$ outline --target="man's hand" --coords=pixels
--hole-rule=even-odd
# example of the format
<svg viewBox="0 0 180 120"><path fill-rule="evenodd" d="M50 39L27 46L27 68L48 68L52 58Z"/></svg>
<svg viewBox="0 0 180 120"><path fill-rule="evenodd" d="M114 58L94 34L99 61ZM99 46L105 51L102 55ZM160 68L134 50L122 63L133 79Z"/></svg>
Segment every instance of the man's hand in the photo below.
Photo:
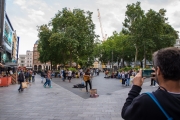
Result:
<svg viewBox="0 0 180 120"><path fill-rule="evenodd" d="M133 85L137 85L137 86L141 87L144 81L144 78L142 78L142 69L140 69L139 73L136 73L138 74L134 77L133 81Z"/></svg>

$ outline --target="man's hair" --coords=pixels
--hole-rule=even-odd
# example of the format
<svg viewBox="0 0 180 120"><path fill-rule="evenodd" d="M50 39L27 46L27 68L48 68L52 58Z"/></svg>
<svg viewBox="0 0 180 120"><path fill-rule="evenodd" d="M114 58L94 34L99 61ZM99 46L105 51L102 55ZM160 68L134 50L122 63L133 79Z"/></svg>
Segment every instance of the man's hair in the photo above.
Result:
<svg viewBox="0 0 180 120"><path fill-rule="evenodd" d="M162 72L163 78L166 80L172 80L176 81L180 80L180 49L173 47L168 47L170 48L165 48L158 51L153 54L153 60L155 69L157 69L157 67L159 67L161 72Z"/></svg>

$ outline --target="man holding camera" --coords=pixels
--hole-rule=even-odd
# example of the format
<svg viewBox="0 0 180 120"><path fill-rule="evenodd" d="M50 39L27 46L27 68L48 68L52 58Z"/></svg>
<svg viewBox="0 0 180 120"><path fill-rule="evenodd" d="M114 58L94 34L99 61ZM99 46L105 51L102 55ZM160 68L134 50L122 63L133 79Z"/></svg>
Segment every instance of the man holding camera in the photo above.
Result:
<svg viewBox="0 0 180 120"><path fill-rule="evenodd" d="M126 120L157 120L155 119L162 120L179 120L180 118L180 49L174 47L170 47L170 48L161 49L153 54L153 59L155 71L155 79L158 84L159 84L159 88L154 92L150 93L144 93L140 95L139 95L141 91L141 87L144 81L144 78L142 78L142 70L137 74L133 80L133 86L129 93L125 103L122 109L122 114L121 112L122 117Z"/></svg>

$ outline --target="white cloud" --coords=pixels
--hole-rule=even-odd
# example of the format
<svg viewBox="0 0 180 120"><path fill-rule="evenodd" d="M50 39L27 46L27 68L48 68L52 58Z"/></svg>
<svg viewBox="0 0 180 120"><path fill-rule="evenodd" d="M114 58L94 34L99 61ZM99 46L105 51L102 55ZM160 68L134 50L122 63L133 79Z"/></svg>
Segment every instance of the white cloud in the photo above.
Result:
<svg viewBox="0 0 180 120"><path fill-rule="evenodd" d="M101 18L104 34L111 36L113 31L115 31L119 32L122 28L122 22L124 21L126 8L127 4L137 3L136 2L136 0L81 0L60 0L62 1L56 0L13 0L13 4L11 0L7 0L7 7L6 7L8 15L9 16L13 26L16 31L17 29L17 33L20 37L20 54L26 52L26 50L32 50L35 42L38 39L37 34L38 34L36 25L37 26L48 23L58 10L62 10L62 8L66 7L71 9L78 8L83 9L86 11L88 10L93 12L93 16L92 17L93 21L96 25L96 33L101 36L101 32L100 25L98 18L98 14L97 9L100 9ZM142 9L146 11L152 8L153 10L157 11L162 8L163 8L167 10L167 17L169 18L168 22L177 30L180 31L179 17L180 9L179 11L180 1L178 0L140 0Z"/></svg>

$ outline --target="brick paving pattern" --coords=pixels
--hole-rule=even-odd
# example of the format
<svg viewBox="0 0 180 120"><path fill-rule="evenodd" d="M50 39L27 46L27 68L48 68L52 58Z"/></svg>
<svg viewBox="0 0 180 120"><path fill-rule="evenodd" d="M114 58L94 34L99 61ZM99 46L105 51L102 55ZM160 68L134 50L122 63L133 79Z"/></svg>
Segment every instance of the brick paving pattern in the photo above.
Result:
<svg viewBox="0 0 180 120"><path fill-rule="evenodd" d="M131 87L123 87L120 82L112 79L111 82L116 84L116 87L114 88L107 82L102 75L95 77L93 82L95 88L99 89L99 98L89 98L87 93L77 88L73 88L76 92L72 92L72 85L78 82L73 81L67 85L68 81L64 83L59 78L53 78L52 87L54 88L44 88L39 75L36 75L36 81L30 86L21 93L18 92L19 85L11 85L8 87L0 87L0 120L122 120L121 115L121 110L127 96L127 94ZM158 87L151 87L148 79L143 86L143 92L156 90ZM94 82L96 80L104 80L104 82L99 88L97 87L99 83ZM60 84L62 85L58 85L58 79ZM118 84L119 89L116 88Z"/></svg>

